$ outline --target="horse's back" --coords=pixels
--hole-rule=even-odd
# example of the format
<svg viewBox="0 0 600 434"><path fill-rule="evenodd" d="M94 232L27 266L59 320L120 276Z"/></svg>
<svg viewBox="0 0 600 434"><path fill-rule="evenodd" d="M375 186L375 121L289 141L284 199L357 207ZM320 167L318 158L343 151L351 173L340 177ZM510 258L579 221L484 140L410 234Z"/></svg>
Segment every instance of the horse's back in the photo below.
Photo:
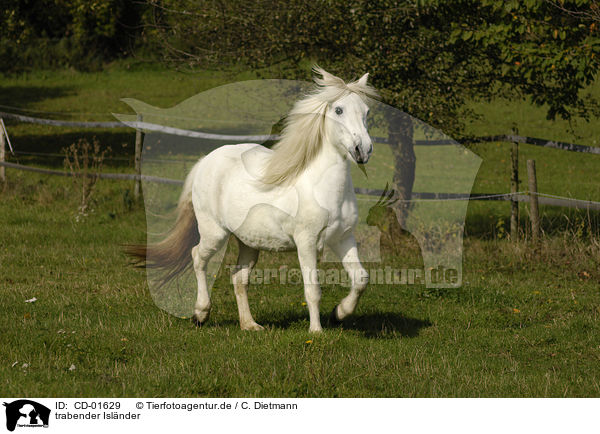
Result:
<svg viewBox="0 0 600 434"><path fill-rule="evenodd" d="M258 144L223 145L207 155L199 161L192 187L192 194L194 205L198 212L209 213L214 216L224 215L223 208L227 201L233 199L231 196L241 189L247 189L248 184L254 184L259 180L244 168L243 154L256 150L272 152Z"/></svg>

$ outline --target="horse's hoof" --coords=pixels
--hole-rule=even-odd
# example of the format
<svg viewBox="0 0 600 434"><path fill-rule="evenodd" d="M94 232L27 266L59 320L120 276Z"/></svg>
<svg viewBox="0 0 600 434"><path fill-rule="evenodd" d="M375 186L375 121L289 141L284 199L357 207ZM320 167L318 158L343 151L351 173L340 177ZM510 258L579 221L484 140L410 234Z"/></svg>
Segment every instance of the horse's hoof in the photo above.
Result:
<svg viewBox="0 0 600 434"><path fill-rule="evenodd" d="M191 317L192 321L196 326L201 327L208 321L208 314L206 314L202 315L202 319L200 319L199 315L195 314Z"/></svg>
<svg viewBox="0 0 600 434"><path fill-rule="evenodd" d="M199 327L200 327L205 324L208 320L209 319L210 311L203 311L196 309L195 310L192 316L192 320L195 325Z"/></svg>
<svg viewBox="0 0 600 434"><path fill-rule="evenodd" d="M337 304L332 311L329 317L329 325L334 326L338 326L343 323L342 322L338 317L337 312L337 306L338 308Z"/></svg>
<svg viewBox="0 0 600 434"><path fill-rule="evenodd" d="M259 331L264 330L264 327L254 322L249 324L243 325L241 327L242 330L255 331Z"/></svg>
<svg viewBox="0 0 600 434"><path fill-rule="evenodd" d="M193 315L191 319L193 324L198 327L202 327L204 323L199 320L194 316Z"/></svg>

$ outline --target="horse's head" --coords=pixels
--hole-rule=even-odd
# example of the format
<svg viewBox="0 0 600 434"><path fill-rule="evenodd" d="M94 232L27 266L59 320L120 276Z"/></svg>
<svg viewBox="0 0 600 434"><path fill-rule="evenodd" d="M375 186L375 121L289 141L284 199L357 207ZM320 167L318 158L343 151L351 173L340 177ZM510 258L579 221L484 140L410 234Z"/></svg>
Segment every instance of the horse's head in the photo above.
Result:
<svg viewBox="0 0 600 434"><path fill-rule="evenodd" d="M328 141L345 156L350 155L354 161L361 165L367 163L373 150L372 141L367 130L367 116L369 108L366 102L371 98L378 98L376 90L367 83L368 74L364 74L360 79L353 82L348 83L316 66L313 71L322 77L314 77L319 90L316 96L327 104L324 111L326 123L326 133Z"/></svg>
<svg viewBox="0 0 600 434"><path fill-rule="evenodd" d="M314 90L296 102L286 118L284 127L279 140L272 148L275 152L268 162L264 172L262 181L266 184L277 184L291 181L304 171L317 156L323 145L331 146L345 158L349 156L360 165L367 163L373 150L372 141L367 131L366 120L369 109L367 103L369 99L378 97L377 91L367 83L368 74L363 75L359 80L348 83L316 66L312 69L317 75L314 79L317 86Z"/></svg>
<svg viewBox="0 0 600 434"><path fill-rule="evenodd" d="M327 134L330 141L340 149L342 149L352 157L357 164L367 164L373 150L373 146L372 141L367 130L367 116L369 109L367 105L357 93L350 93L330 104L327 109L326 115L329 121ZM364 80L366 83L366 74L360 81Z"/></svg>

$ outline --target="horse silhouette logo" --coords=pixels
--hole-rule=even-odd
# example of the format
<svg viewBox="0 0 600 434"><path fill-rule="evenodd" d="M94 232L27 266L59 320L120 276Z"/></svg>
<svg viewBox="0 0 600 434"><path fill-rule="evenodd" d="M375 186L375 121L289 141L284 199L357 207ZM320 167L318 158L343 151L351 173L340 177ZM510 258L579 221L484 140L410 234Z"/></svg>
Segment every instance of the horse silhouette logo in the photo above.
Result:
<svg viewBox="0 0 600 434"><path fill-rule="evenodd" d="M31 400L22 399L8 403L2 403L6 408L6 426L9 431L14 431L17 426L22 427L48 427L51 410L43 405Z"/></svg>
<svg viewBox="0 0 600 434"><path fill-rule="evenodd" d="M297 249L297 238L303 236L301 221L309 222L307 240L302 239L306 277L319 275L316 263L345 262L357 281L350 286L363 290L367 272L359 262L368 263L380 274L391 264L398 273L418 268L420 277L415 282L430 288L456 288L461 286L464 225L471 190L482 159L438 129L368 95L367 74L350 84L316 67L314 84L290 80L254 80L232 83L202 92L170 108L158 108L133 99L123 99L137 114L114 114L124 124L144 131L141 171L148 236L146 244L129 246L127 250L137 265L146 267L148 285L152 298L159 307L176 316L206 322L210 305L210 290L220 274L231 234L243 244L236 271L242 306L246 305L245 275L251 273L258 250L283 251ZM402 153L398 150L402 140L415 150L413 193L400 194ZM359 289L354 290L343 313L336 307L337 319L353 310ZM204 225L204 247L200 247L199 224ZM215 200L210 205L198 202L211 196ZM248 319L245 328L261 329ZM224 213L228 217L217 217L210 213ZM374 161L365 165L372 152ZM387 181L392 187L381 190ZM311 317L317 318L315 306Z"/></svg>

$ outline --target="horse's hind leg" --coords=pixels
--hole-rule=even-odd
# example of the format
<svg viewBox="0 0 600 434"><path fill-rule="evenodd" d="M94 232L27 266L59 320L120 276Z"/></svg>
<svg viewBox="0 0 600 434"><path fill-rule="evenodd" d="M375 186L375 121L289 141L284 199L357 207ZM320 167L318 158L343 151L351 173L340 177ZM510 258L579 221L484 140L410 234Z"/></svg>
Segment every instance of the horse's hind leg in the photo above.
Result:
<svg viewBox="0 0 600 434"><path fill-rule="evenodd" d="M200 237L200 243L192 249L192 256L198 287L197 300L194 309L193 320L199 325L204 324L208 319L210 313L211 305L210 295L208 289L206 275L209 262L211 258L223 245L229 237L229 233L214 223L210 224L205 219L199 227Z"/></svg>
<svg viewBox="0 0 600 434"><path fill-rule="evenodd" d="M248 246L243 243L238 239L239 251L237 266L232 275L232 279L239 312L240 324L242 330L261 330L264 328L255 322L250 311L247 294L250 272L257 262L259 251Z"/></svg>

